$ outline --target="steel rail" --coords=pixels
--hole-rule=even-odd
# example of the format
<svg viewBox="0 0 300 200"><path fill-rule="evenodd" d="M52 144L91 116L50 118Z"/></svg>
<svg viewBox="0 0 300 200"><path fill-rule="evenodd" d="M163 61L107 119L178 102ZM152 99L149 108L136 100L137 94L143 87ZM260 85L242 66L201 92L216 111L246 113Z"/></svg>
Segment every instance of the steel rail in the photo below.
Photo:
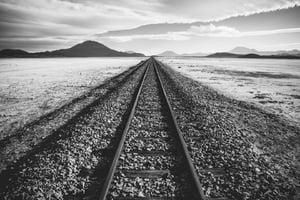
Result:
<svg viewBox="0 0 300 200"><path fill-rule="evenodd" d="M168 109L172 119L173 124L176 130L177 136L180 142L180 147L181 145L184 155L184 157L188 165L189 170L191 174L190 174L194 183L195 189L195 195L197 199L205 200L206 198L203 191L202 186L202 184L200 183L198 175L193 164L186 144L181 131L179 127L170 103L165 90L158 71L157 66L157 65L161 66L160 65L154 58L150 58L153 59L154 68L158 79L159 80L159 84L163 93L164 98L167 104Z"/></svg>
<svg viewBox="0 0 300 200"><path fill-rule="evenodd" d="M107 176L104 183L100 196L99 200L105 200L109 190L113 177L116 171L116 169L120 155L122 151L124 144L129 128L131 122L133 118L141 91L151 62L154 62L150 59L148 59L148 61L144 63L147 64L145 72L144 72L142 80L141 80L137 94L135 95L135 99L129 116L126 123L125 127L122 133L122 136L117 149L112 163Z"/></svg>

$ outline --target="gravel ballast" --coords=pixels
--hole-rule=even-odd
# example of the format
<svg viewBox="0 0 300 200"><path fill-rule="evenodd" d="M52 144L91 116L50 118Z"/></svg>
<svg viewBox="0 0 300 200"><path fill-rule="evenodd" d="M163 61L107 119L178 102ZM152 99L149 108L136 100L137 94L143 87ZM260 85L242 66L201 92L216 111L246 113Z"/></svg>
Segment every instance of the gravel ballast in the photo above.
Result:
<svg viewBox="0 0 300 200"><path fill-rule="evenodd" d="M300 174L299 170L300 128L277 116L247 103L229 98L198 82L184 76L162 63L160 74L173 110L195 167L205 195L210 198L221 198L251 200L261 199L296 200L299 196ZM0 199L97 199L106 177L132 104L132 100L146 65L138 69L132 68L116 77L102 87L96 88L83 99L71 104L52 116L46 117L39 123L28 126L28 131L20 136L14 136L1 142L1 169ZM177 157L175 139L171 134L173 130L169 125L170 121L163 112L166 104L161 104L159 93L153 82L153 77L148 77L131 124L110 190L109 199L120 197L171 197L184 198L186 194L190 194L190 181L183 167L181 158ZM135 177L128 175L133 170L154 170L169 171L164 176L154 179L143 176ZM73 112L73 106L79 108Z"/></svg>
<svg viewBox="0 0 300 200"><path fill-rule="evenodd" d="M120 84L125 77L132 73L136 69L135 65L124 72L111 78L107 80L102 84L94 88L89 91L65 104L59 108L45 115L44 115L30 123L27 124L23 127L17 130L12 134L0 140L0 172L6 169L6 167L12 164L22 157L29 153L27 152L35 151L38 147L43 141L51 139L53 136L55 131L72 119L75 115L81 115L85 108L91 104L98 99L102 98L106 96Z"/></svg>
<svg viewBox="0 0 300 200"><path fill-rule="evenodd" d="M37 152L31 155L25 160L11 167L8 171L3 171L1 179L5 182L2 184L0 196L4 199L66 199L76 197L80 199L87 195L87 199L93 197L101 187L102 181L106 174L107 166L110 164L114 148L119 136L119 132L122 127L123 117L127 116L126 112L130 104L133 95L145 69L145 65L140 68L132 73L126 73L116 84L113 82L109 83L112 87L110 92L103 96L101 95L91 104L82 110L79 115L74 117L65 125L58 129L55 133L56 137L53 138L37 150ZM10 178L7 180L2 178ZM7 173L10 173L9 177Z"/></svg>
<svg viewBox="0 0 300 200"><path fill-rule="evenodd" d="M225 196L235 199L293 199L298 188L299 182L299 127L291 125L285 120L249 104L229 98L200 83L184 76L164 64L161 72L163 81L173 108L176 114L178 122L183 133L204 189L205 195L209 197L220 197ZM214 174L214 169L222 171L221 174Z"/></svg>
<svg viewBox="0 0 300 200"><path fill-rule="evenodd" d="M108 195L108 199L129 198L131 197L135 199L140 198L185 199L191 199L190 178L188 175L188 170L182 158L182 153L174 132L175 132L170 116L168 112L166 103L160 89L158 80L154 71L154 67L150 65L138 100L136 109L127 134L117 167L117 173L114 174Z"/></svg>

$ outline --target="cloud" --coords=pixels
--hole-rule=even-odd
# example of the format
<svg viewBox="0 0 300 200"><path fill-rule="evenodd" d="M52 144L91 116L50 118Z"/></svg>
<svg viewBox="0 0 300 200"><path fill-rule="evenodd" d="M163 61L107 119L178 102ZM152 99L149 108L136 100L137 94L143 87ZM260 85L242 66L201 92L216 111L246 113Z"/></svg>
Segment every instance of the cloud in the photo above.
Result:
<svg viewBox="0 0 300 200"><path fill-rule="evenodd" d="M287 29L283 29L269 30L257 31L243 32L237 35L238 36L262 36L266 35L283 34L294 33L298 33L300 32L300 28L291 28Z"/></svg>
<svg viewBox="0 0 300 200"><path fill-rule="evenodd" d="M249 0L246 2L243 0L184 0L119 0L117 1L111 0L5 0L0 0L0 49L9 46L7 42L3 45L5 41L10 41L14 47L18 47L18 43L23 47L28 40L28 46L27 50L34 50L42 47L42 41L50 40L60 44L71 42L76 43L84 38L88 39L93 38L95 34L115 30L119 30L118 35L108 34L97 35L98 38L121 42L139 40L154 40L183 41L188 40L192 37L199 37L205 35L209 37L230 37L245 34L243 29L237 26L230 24L217 24L217 22L212 23L213 20L239 15L247 15L264 11L280 9L294 6L300 4L300 0ZM128 34L123 34L122 30L140 26L146 24L150 25L141 31L127 31ZM254 30L250 29L247 35L255 35ZM49 43L45 42L44 49L50 49ZM288 27L275 27L274 30L284 29L282 32ZM194 22L194 21L209 20L209 23ZM275 22L277 23L268 23L273 24L281 23L281 19ZM272 33L262 32L258 34L270 34ZM298 20L292 20L294 25ZM247 26L252 23L243 23ZM242 20L238 24L243 24ZM55 38L63 38L58 40ZM267 23L262 26L267 26Z"/></svg>
<svg viewBox="0 0 300 200"><path fill-rule="evenodd" d="M214 38L218 37L219 38L232 38L251 37L271 35L282 34L296 33L300 33L300 28L280 29L271 30L255 31L250 31L242 32L234 28L226 26L217 26L213 24L207 24L209 25L192 26L186 31L168 32L164 34L147 34L125 35L100 35L94 36L101 40L106 40L116 42L121 42L121 43L130 41L135 40L158 40L179 41L183 41L192 39L192 37L205 37L210 38L210 37Z"/></svg>
<svg viewBox="0 0 300 200"><path fill-rule="evenodd" d="M257 36L261 36L277 34L281 34L296 33L300 32L300 28L277 29L273 30L249 31L242 32L234 28L225 26L216 26L213 24L208 24L210 25L194 26L193 26L185 32L181 32L180 34L185 35L197 36L218 37L238 37Z"/></svg>
<svg viewBox="0 0 300 200"><path fill-rule="evenodd" d="M75 2L52 0L41 0L37 1L33 0L24 0L20 1L12 0L0 0L0 40L1 38L0 49L9 48L7 41L11 42L11 48L13 47L20 48L24 46L26 40L28 44L26 50L34 51L41 49L41 43L52 37L57 45L58 42L67 44L71 40L75 43L81 40L84 34L87 40L92 34L118 28L126 28L146 23L151 21L145 20L145 17L129 9L118 6L95 4L86 4ZM44 49L52 48L47 41L45 42ZM65 38L65 40L55 41L55 37ZM31 38L31 40L27 40L25 39Z"/></svg>
<svg viewBox="0 0 300 200"><path fill-rule="evenodd" d="M227 18L234 16L246 16L252 14L277 10L292 7L296 5L300 5L300 0L244 0L200 0L184 0L186 1L178 0L165 0L161 2L165 3L157 9L161 12L171 13L175 16L185 16L185 17L195 21L206 21L219 20Z"/></svg>
<svg viewBox="0 0 300 200"><path fill-rule="evenodd" d="M124 36L117 36L97 37L100 39L105 39L110 40L116 42L126 42L134 40L166 40L171 41L173 40L178 41L182 41L190 39L190 37L186 35L181 34L177 32L169 32L165 34L152 34L138 35L134 35L128 36L130 35Z"/></svg>
<svg viewBox="0 0 300 200"><path fill-rule="evenodd" d="M241 34L239 31L233 28L224 26L216 26L213 24L208 24L210 25L192 26L186 31L181 31L169 32L162 34L145 34L123 35L109 35L105 34L103 35L99 34L99 39L104 38L112 40L116 42L125 42L133 40L138 40L142 39L151 40L186 40L190 39L191 36L197 36L218 37L233 37Z"/></svg>
<svg viewBox="0 0 300 200"><path fill-rule="evenodd" d="M96 34L100 37L117 36L149 35L151 35L158 34L156 35L169 34L172 32L192 32L196 35L221 36L229 36L238 35L238 32L247 32L271 30L286 29L291 29L295 28L300 27L300 20L294 20L300 18L300 7L296 7L287 9L264 13L257 14L248 16L244 16L229 18L225 20L218 21L204 22L182 23L167 23L151 24L145 25L130 29L123 29Z"/></svg>
<svg viewBox="0 0 300 200"><path fill-rule="evenodd" d="M189 35L201 36L216 37L227 37L234 36L239 34L241 33L237 30L233 28L225 26L216 26L213 24L208 24L210 25L194 26L193 26L184 33L184 34Z"/></svg>
<svg viewBox="0 0 300 200"><path fill-rule="evenodd" d="M283 43L268 45L262 46L263 48L270 47L278 47L282 48L282 47L286 48L287 47L292 48L300 45L300 42L297 42L293 43Z"/></svg>
<svg viewBox="0 0 300 200"><path fill-rule="evenodd" d="M145 16L125 7L117 6L106 4L93 3L86 4L78 2L74 2L54 0L49 1L47 0L41 0L37 1L33 0L12 1L0 0L0 29L5 31L8 34L15 34L20 33L20 37L23 34L31 34L36 37L40 34L40 36L46 36L44 34L47 29L49 34L60 35L64 35L64 33L71 34L85 33L87 34L119 28L125 28L143 24L151 21L149 16ZM39 29L44 29L45 32L41 33ZM25 25L29 25L27 29ZM58 33L54 34L54 30Z"/></svg>

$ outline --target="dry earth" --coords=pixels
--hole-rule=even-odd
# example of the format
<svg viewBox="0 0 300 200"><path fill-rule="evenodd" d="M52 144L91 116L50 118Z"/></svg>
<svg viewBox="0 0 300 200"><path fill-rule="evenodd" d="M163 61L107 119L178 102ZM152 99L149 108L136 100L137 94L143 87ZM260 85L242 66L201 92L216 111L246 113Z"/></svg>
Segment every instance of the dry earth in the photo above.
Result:
<svg viewBox="0 0 300 200"><path fill-rule="evenodd" d="M164 82L174 110L177 115L177 119L186 139L190 133L202 137L201 144L186 140L190 148L195 165L204 184L204 189L207 196L221 195L231 193L231 197L235 199L296 199L300 176L299 168L300 128L290 123L285 119L248 103L229 98L198 82L186 77L166 66L162 73ZM53 113L45 116L31 124L26 125L18 134L9 139L1 141L1 170L5 170L9 166L7 171L2 172L0 178L5 182L0 188L0 196L7 199L21 198L26 199L93 199L101 186L112 155L112 150L116 145L118 135L122 129L122 122L126 117L131 98L143 70L138 70L133 77L127 78L135 68L131 69L117 76ZM225 177L229 181L220 185L221 188L211 188L210 184L223 180L201 174L201 168L217 167L223 166L230 175ZM12 162L20 158L19 162Z"/></svg>
<svg viewBox="0 0 300 200"><path fill-rule="evenodd" d="M229 156L225 164L234 177L239 172L243 180L232 180L232 184L237 184L241 186L237 191L235 198L240 199L296 199L299 197L300 173L300 128L289 120L269 112L249 103L230 98L199 82L186 77L175 71L169 67L165 66L165 70L164 79L168 89L177 117L179 123L183 132L188 135L194 132L200 134L203 140L202 145L198 146L194 151L204 153L204 159L197 160L197 152L194 157L196 166L202 162L206 163L206 158L210 158L213 164L205 164L208 168L216 163L218 167L223 161L222 155ZM215 156L211 156L213 150L217 152ZM251 188L259 186L258 190ZM250 166L245 167L245 164ZM232 158L233 160L228 162Z"/></svg>

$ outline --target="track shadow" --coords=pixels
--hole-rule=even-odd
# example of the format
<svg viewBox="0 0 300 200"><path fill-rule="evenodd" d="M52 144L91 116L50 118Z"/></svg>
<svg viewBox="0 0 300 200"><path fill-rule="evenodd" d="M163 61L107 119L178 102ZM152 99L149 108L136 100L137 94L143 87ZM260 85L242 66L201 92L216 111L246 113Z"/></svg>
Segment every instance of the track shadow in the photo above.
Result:
<svg viewBox="0 0 300 200"><path fill-rule="evenodd" d="M46 121L50 120L54 118L58 115L58 113L62 112L66 109L75 104L85 99L94 95L97 91L97 90L108 87L108 86L114 82L118 82L118 78L119 79L123 76L130 71L132 71L127 76L131 74L140 66L145 62L143 61L121 73L106 80L101 84L95 87L90 90L66 103L50 112L46 114L41 116L34 120L26 124L22 127L15 130L14 133L5 137L0 140L0 147L2 147L8 143L10 139L14 137L22 139L20 138L25 135L28 130L32 130L35 126L43 124Z"/></svg>
<svg viewBox="0 0 300 200"><path fill-rule="evenodd" d="M139 68L140 64L139 64L129 69L133 70L118 82L112 87L103 95L88 105L80 111L73 117L60 127L49 134L49 136L44 139L34 148L26 153L25 155L2 171L0 175L0 193L4 193L6 186L11 185L10 179L14 179L16 172L20 171L26 166L36 162L35 155L39 152L48 150L50 151L54 149L59 148L59 144L56 143L56 141L67 138L71 136L71 132L67 130L74 126L79 121L81 117L87 115L92 112L93 112L94 108L101 104L102 101L115 91L123 84L128 81L131 77ZM51 115L51 112L47 115L42 117L38 120L35 122L38 123ZM116 80L121 77L118 75L112 78ZM108 81L106 84L110 84ZM93 89L92 93L96 89ZM32 124L27 125L31 126Z"/></svg>

